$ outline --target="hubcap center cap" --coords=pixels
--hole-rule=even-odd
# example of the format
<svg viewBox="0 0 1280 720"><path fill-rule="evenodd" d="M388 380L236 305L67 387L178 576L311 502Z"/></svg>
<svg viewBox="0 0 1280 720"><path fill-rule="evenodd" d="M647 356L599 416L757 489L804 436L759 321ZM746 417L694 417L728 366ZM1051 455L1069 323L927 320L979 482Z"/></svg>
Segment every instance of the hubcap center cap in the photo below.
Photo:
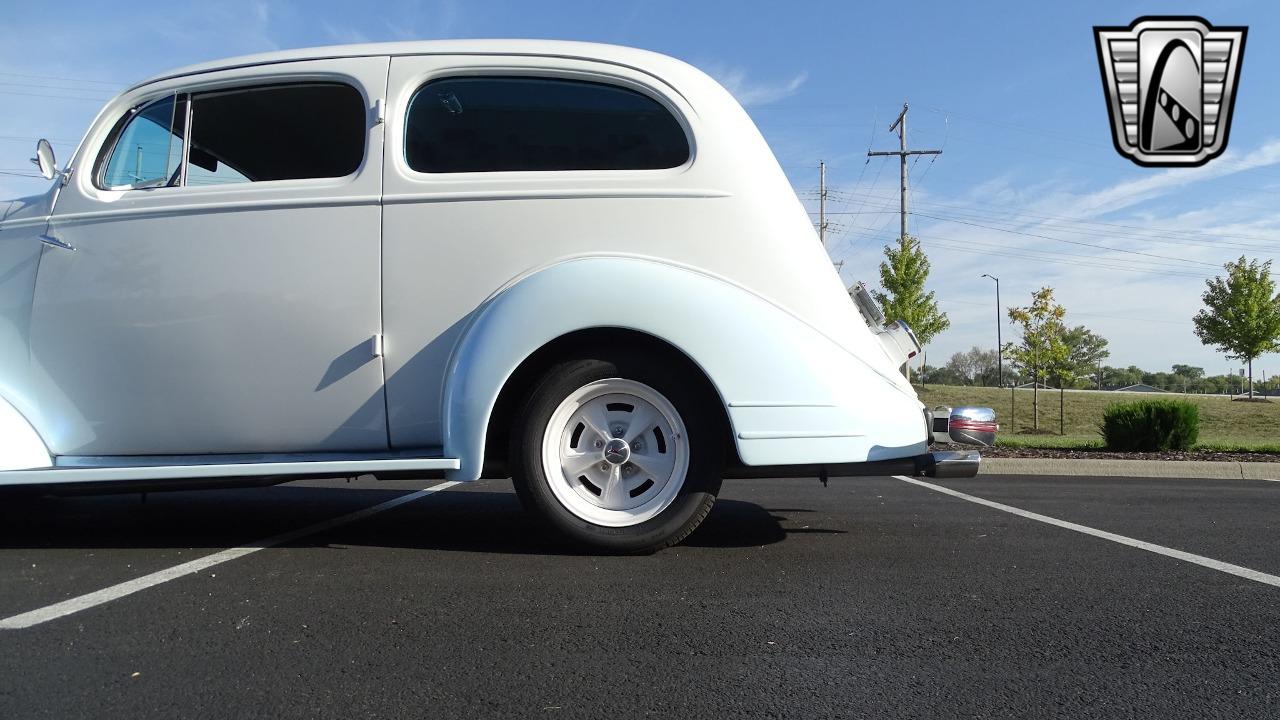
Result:
<svg viewBox="0 0 1280 720"><path fill-rule="evenodd" d="M630 448L627 442L620 438L613 438L606 443L603 451L604 459L611 464L615 465L619 465L628 461L631 453Z"/></svg>

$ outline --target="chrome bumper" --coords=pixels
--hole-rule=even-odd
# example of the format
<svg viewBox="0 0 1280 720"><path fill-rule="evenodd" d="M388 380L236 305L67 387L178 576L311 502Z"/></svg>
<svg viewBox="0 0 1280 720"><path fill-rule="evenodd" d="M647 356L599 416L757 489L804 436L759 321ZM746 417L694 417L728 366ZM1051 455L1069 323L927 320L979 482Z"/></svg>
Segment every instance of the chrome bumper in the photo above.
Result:
<svg viewBox="0 0 1280 720"><path fill-rule="evenodd" d="M930 412L934 442L954 443L989 447L993 445L999 428L994 410L988 408L967 406L954 408L939 406Z"/></svg>

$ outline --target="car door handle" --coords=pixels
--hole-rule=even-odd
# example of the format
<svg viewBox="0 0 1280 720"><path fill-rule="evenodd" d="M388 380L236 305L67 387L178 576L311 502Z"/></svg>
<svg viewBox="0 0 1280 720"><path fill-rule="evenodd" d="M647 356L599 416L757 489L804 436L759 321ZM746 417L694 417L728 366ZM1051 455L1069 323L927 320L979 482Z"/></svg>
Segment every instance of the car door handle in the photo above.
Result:
<svg viewBox="0 0 1280 720"><path fill-rule="evenodd" d="M63 249L73 251L75 250L75 247L48 234L43 234L38 238L44 244Z"/></svg>

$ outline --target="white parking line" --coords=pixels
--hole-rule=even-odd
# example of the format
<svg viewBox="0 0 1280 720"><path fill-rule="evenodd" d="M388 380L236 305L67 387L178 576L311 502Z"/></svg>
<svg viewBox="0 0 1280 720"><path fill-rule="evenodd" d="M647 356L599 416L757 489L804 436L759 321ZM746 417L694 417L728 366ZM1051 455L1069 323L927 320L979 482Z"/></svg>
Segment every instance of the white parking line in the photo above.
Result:
<svg viewBox="0 0 1280 720"><path fill-rule="evenodd" d="M1280 576L1273 575L1206 557L1166 547L1043 515L963 493L949 488L905 476L894 476L896 479L971 502L1022 517L1169 557L1272 586L1280 588Z"/></svg>
<svg viewBox="0 0 1280 720"><path fill-rule="evenodd" d="M103 589L0 620L0 629L23 629L94 607L140 591L253 553L263 549L283 544L336 527L354 522L455 486L458 482L451 481L406 494L379 504L295 530L266 538L250 544L225 550Z"/></svg>

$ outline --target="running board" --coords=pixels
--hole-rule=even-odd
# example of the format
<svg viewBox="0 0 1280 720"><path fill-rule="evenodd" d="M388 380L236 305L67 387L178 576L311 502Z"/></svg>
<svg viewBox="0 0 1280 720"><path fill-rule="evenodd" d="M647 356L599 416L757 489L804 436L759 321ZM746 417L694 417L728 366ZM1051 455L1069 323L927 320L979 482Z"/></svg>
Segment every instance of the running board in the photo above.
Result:
<svg viewBox="0 0 1280 720"><path fill-rule="evenodd" d="M152 481L260 477L305 476L337 477L384 473L440 472L459 469L460 464L457 458L385 456L365 457L354 456L334 459L250 461L178 464L155 464L155 458L133 458L134 465L123 465L124 458L94 458L100 465L86 467L87 458L60 458L58 466L39 469L0 471L0 486L41 485L77 483L148 482Z"/></svg>

